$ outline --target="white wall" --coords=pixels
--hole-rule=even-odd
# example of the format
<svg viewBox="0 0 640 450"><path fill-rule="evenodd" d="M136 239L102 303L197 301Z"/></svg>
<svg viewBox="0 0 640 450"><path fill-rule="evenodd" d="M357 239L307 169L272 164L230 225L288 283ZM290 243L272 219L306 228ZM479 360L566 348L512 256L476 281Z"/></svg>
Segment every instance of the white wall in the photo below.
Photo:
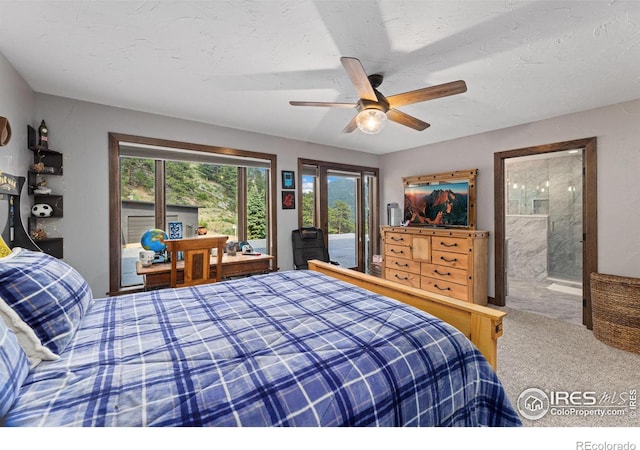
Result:
<svg viewBox="0 0 640 450"><path fill-rule="evenodd" d="M113 132L201 144L212 145L277 154L277 177L280 184L280 170L297 170L297 158L299 157L378 167L378 157L371 154L324 146L161 116L41 94L36 94L36 115L38 123L43 117L48 125L50 147L64 153L64 175L50 183L54 191L64 193L64 218L58 231L64 236L64 259L79 270L91 286L96 296L104 296L108 290L108 230L109 222L108 199L108 133ZM281 270L292 269L291 230L297 227L297 210L282 210L278 204L277 224L278 232L278 264Z"/></svg>
<svg viewBox="0 0 640 450"><path fill-rule="evenodd" d="M5 57L0 52L0 116L4 116L9 120L12 130L12 138L6 146L0 147L0 171L15 175L26 176L26 169L33 160L33 153L27 149L27 124L33 124L33 119L35 100L35 96L33 92L24 80ZM0 232L4 227L6 218L0 218ZM26 201L22 210L27 212L30 207Z"/></svg>
<svg viewBox="0 0 640 450"><path fill-rule="evenodd" d="M402 177L478 168L477 189L477 229L490 231L489 254L489 295L493 296L495 292L494 279L495 274L494 241L494 195L493 158L495 152L597 136L598 204L598 272L640 277L640 239L637 235L640 224L640 100L620 104L449 141L385 155L380 158L381 176L381 205L391 202L402 202L403 194Z"/></svg>

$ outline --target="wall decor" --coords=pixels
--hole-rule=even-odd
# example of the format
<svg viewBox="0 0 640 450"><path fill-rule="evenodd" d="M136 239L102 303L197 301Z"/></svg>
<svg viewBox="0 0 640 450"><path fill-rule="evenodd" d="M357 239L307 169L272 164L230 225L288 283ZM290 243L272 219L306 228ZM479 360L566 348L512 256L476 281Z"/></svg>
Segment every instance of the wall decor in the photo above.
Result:
<svg viewBox="0 0 640 450"><path fill-rule="evenodd" d="M282 193L282 209L295 209L295 191L287 191L283 190Z"/></svg>
<svg viewBox="0 0 640 450"><path fill-rule="evenodd" d="M39 144L40 148L44 149L48 149L48 136L49 130L44 120L43 119L38 129L38 132L40 137Z"/></svg>
<svg viewBox="0 0 640 450"><path fill-rule="evenodd" d="M476 197L475 181L478 170L474 169L429 175L413 176L403 178L404 192L404 208L403 221L411 226L426 226L450 228L455 227L470 229L475 229L476 213L475 209Z"/></svg>
<svg viewBox="0 0 640 450"><path fill-rule="evenodd" d="M11 138L12 133L10 124L7 118L3 116L0 116L0 146L4 146L8 144Z"/></svg>
<svg viewBox="0 0 640 450"><path fill-rule="evenodd" d="M282 172L281 170L282 178L282 189L295 189L295 172L293 171L289 171L283 170Z"/></svg>
<svg viewBox="0 0 640 450"><path fill-rule="evenodd" d="M168 233L169 239L182 239L183 237L183 226L182 222L168 222L169 227L168 228Z"/></svg>

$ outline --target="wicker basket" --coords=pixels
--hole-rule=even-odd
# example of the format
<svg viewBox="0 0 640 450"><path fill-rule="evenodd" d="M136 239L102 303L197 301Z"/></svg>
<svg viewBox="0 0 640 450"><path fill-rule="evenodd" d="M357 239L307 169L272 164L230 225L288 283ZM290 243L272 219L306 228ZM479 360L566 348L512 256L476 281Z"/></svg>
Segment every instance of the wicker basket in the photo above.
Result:
<svg viewBox="0 0 640 450"><path fill-rule="evenodd" d="M640 278L626 277L596 273L592 273L590 280L592 304L593 331L596 338L609 345L623 350L640 354Z"/></svg>

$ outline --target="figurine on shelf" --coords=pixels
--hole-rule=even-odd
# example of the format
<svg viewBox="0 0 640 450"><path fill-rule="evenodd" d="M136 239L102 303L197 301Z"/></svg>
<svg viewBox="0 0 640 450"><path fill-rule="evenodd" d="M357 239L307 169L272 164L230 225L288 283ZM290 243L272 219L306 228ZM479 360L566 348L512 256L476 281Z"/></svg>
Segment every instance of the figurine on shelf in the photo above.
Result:
<svg viewBox="0 0 640 450"><path fill-rule="evenodd" d="M44 229L40 228L36 230L31 232L31 237L36 241L47 239L47 234Z"/></svg>
<svg viewBox="0 0 640 450"><path fill-rule="evenodd" d="M39 132L40 137L39 142L39 146L44 149L48 149L48 128L44 120L43 119L38 130Z"/></svg>
<svg viewBox="0 0 640 450"><path fill-rule="evenodd" d="M45 169L44 163L43 162L33 163L32 168L33 172L38 173L43 173Z"/></svg>
<svg viewBox="0 0 640 450"><path fill-rule="evenodd" d="M44 178L36 183L36 187L35 187L33 192L36 194L45 195L51 194L52 191L51 188L46 187L47 183L47 182Z"/></svg>
<svg viewBox="0 0 640 450"><path fill-rule="evenodd" d="M50 174L56 174L56 167L46 166L42 160L46 157L39 151L42 149L38 149L37 155L38 159L37 163L32 164L31 168L32 172L39 174L43 173Z"/></svg>

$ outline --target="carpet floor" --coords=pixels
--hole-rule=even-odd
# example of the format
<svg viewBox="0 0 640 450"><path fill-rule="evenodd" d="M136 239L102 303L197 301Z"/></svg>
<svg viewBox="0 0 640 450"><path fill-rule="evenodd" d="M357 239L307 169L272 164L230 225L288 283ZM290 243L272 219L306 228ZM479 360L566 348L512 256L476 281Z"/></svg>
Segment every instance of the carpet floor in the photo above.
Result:
<svg viewBox="0 0 640 450"><path fill-rule="evenodd" d="M524 426L561 427L640 427L640 405L633 409L633 396L640 393L640 355L616 349L597 340L591 331L580 325L506 307L493 307L508 313L504 320L504 334L498 341L498 374L514 406L518 409L518 399L525 389L536 388L545 392L550 399L556 397L560 400L550 401L548 413L541 418L534 420L523 419ZM573 400L565 400L566 393L573 394ZM596 405L588 406L583 405L596 401ZM603 416L598 416L596 411L602 411ZM613 410L621 414L613 416Z"/></svg>

